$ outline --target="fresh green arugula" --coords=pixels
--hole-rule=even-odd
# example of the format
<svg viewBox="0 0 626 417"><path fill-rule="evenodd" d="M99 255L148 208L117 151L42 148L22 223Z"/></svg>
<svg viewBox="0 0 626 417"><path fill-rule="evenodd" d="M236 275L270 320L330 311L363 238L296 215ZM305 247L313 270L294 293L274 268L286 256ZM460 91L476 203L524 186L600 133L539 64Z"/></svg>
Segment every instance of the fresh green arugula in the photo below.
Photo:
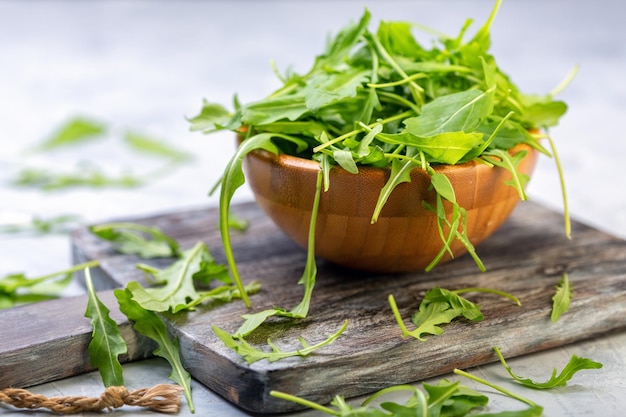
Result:
<svg viewBox="0 0 626 417"><path fill-rule="evenodd" d="M425 335L441 335L444 331L442 325L447 324L456 318L461 317L471 321L482 321L484 317L478 305L459 295L460 293L469 292L480 292L491 293L508 298L517 304L521 305L518 299L512 295L501 291L487 288L469 288L452 291L436 287L426 293L418 308L417 312L413 314L411 320L417 328L411 331L405 325L398 308L393 295L389 295L388 300L395 318L402 332L403 337L411 336L421 341L425 341Z"/></svg>
<svg viewBox="0 0 626 417"><path fill-rule="evenodd" d="M67 269L37 277L29 278L23 273L10 274L0 278L0 309L10 308L17 305L41 301L58 297L60 293L72 280L72 274L90 267L94 267L98 265L98 261L92 261L80 264Z"/></svg>
<svg viewBox="0 0 626 417"><path fill-rule="evenodd" d="M192 413L195 412L195 409L191 394L191 376L185 369L181 362L178 340L171 340L164 322L158 314L142 307L132 299L132 293L127 289L115 289L114 294L120 307L120 311L128 317L133 323L133 328L141 334L149 338L157 343L157 348L153 353L157 356L161 357L167 360L173 370L168 377L178 383L184 390L186 398Z"/></svg>
<svg viewBox="0 0 626 417"><path fill-rule="evenodd" d="M109 315L110 311L104 303L98 298L93 285L89 269L85 269L85 278L88 297L87 308L84 316L91 319L91 323L93 327L92 336L88 348L90 364L98 369L105 386L124 386L123 370L118 358L121 355L127 353L127 346L121 335L117 324Z"/></svg>
<svg viewBox="0 0 626 417"><path fill-rule="evenodd" d="M499 392L509 397L517 400L529 406L527 407L529 408L518 411L507 411L491 414L481 414L480 417L539 417L543 416L543 407L531 400L486 380L477 376L461 370L459 369L454 369L454 373L494 389Z"/></svg>
<svg viewBox="0 0 626 417"><path fill-rule="evenodd" d="M567 383L578 371L590 369L598 369L602 368L602 364L593 360L572 355L568 363L557 376L557 368L553 369L550 379L545 382L535 382L530 379L520 377L513 373L511 369L506 362L499 348L494 347L494 350L502 364L513 379L524 386L536 389L549 389L562 386L566 386Z"/></svg>
<svg viewBox="0 0 626 417"><path fill-rule="evenodd" d="M30 168L26 168L21 170L13 181L14 186L21 187L36 188L45 191L55 191L63 189L82 187L93 188L135 188L144 185L144 180L128 174L122 174L118 177L110 176L94 166L86 166L75 172L64 173L51 171L46 169Z"/></svg>
<svg viewBox="0 0 626 417"><path fill-rule="evenodd" d="M529 400L488 382L459 370L458 374L479 382L484 383L511 397L529 405L528 409L517 411L507 411L492 413L483 413L475 414L477 410L485 408L488 404L489 398L485 395L458 383L443 379L435 385L423 383L421 389L411 385L395 385L381 390L366 398L360 405L354 406L346 402L345 398L339 395L335 396L330 404L334 409L303 398L279 391L273 391L269 394L274 397L295 403L307 408L319 411L334 416L345 417L460 417L472 415L478 417L538 417L542 415L543 408ZM407 400L403 403L384 401L386 395L404 391L410 394ZM376 401L378 405L372 405Z"/></svg>
<svg viewBox="0 0 626 417"><path fill-rule="evenodd" d="M564 273L561 279L556 287L556 291L552 299L552 303L551 322L557 322L562 315L568 311L570 304L572 295L571 286L568 275Z"/></svg>
<svg viewBox="0 0 626 417"><path fill-rule="evenodd" d="M399 184L410 180L409 170L420 168L430 174L432 187L437 196L436 205L427 207L436 214L443 248L426 270L434 268L446 252L450 254L450 242L460 240L481 270L485 269L466 233L466 212L456 201L454 192L447 178L432 168L440 164L455 164L476 160L508 170L512 175L511 184L525 200L524 190L528 177L518 172L518 165L525 152L509 153L514 146L523 143L547 155L553 155L539 141L547 136L539 130L555 126L568 107L553 97L574 77L572 72L555 90L544 96L524 94L498 66L490 51L490 29L501 3L497 0L488 19L470 39L464 39L470 20L455 37L442 36L429 47L421 45L412 33L413 24L399 21L381 21L376 32L369 29L371 14L366 9L359 21L348 24L330 39L325 50L316 57L310 70L303 74L292 72L279 76L282 86L263 99L242 105L235 97L234 112L204 99L200 114L189 119L191 130L207 133L230 130L243 139L224 171L220 184L221 233L229 266L237 286L241 286L229 235L228 210L233 194L245 181L241 165L246 155L259 149L275 153L284 153L319 161L324 175L324 191L330 188L328 172L336 166L358 175L360 166L389 167L391 176L381 192L371 219L375 222L388 197ZM452 212L446 216L444 200L452 204ZM564 184L561 180L565 207L567 206ZM562 168L557 160L557 168L562 181Z"/></svg>
<svg viewBox="0 0 626 417"><path fill-rule="evenodd" d="M347 319L337 332L329 336L324 340L312 346L300 336L299 341L303 348L292 351L283 351L268 338L267 343L272 351L264 351L256 348L241 337L232 335L216 326L213 326L213 330L217 337L223 342L225 346L232 349L239 355L249 364L265 359L270 362L274 362L285 358L297 356L305 357L317 350L334 342L344 331L348 324Z"/></svg>
<svg viewBox="0 0 626 417"><path fill-rule="evenodd" d="M68 120L62 125L48 138L36 147L35 151L39 152L62 148L75 146L87 142L104 138L108 131L108 127L106 123L90 118L81 116L77 116Z"/></svg>
<svg viewBox="0 0 626 417"><path fill-rule="evenodd" d="M135 223L124 222L93 225L89 227L90 232L102 239L112 242L118 252L126 254L135 254L143 258L178 257L179 245L175 240L156 227L151 227ZM147 235L150 239L145 239Z"/></svg>
<svg viewBox="0 0 626 417"><path fill-rule="evenodd" d="M192 158L190 154L175 148L169 145L164 141L156 139L143 133L129 129L123 136L124 143L134 150L146 155L149 155L168 159L175 163L182 163L190 161Z"/></svg>
<svg viewBox="0 0 626 417"><path fill-rule="evenodd" d="M137 302L140 306L150 311L161 312L169 311L175 313L190 308L190 306L197 305L203 297L197 289L194 280L195 274L201 274L205 280L214 268L215 262L204 243L198 242L192 248L182 251L179 258L165 269L154 269L150 272L153 276L155 282L163 285L145 288L135 281L128 283L126 288L132 295L133 301ZM218 273L216 277L222 277Z"/></svg>
<svg viewBox="0 0 626 417"><path fill-rule="evenodd" d="M34 234L38 235L59 234L65 234L69 232L81 222L81 216L70 214L64 214L45 218L37 216L33 216L28 222L15 222L3 224L0 224L0 234Z"/></svg>

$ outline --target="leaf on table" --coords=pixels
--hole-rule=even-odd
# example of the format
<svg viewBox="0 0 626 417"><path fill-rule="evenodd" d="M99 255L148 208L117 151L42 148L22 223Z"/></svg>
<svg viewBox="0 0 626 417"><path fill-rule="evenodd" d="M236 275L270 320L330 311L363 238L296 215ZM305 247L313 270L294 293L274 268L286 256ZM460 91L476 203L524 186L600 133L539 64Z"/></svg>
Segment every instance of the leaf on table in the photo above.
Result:
<svg viewBox="0 0 626 417"><path fill-rule="evenodd" d="M289 357L300 356L302 357L307 356L317 350L334 342L343 332L347 328L348 322L346 320L337 332L329 336L324 340L314 345L310 345L305 339L298 338L302 348L292 351L283 351L268 338L267 342L272 351L262 351L253 346L241 337L236 337L214 325L213 330L216 335L224 344L227 347L234 350L237 354L243 357L245 361L249 364L265 359L270 362L274 362Z"/></svg>
<svg viewBox="0 0 626 417"><path fill-rule="evenodd" d="M179 245L174 239L164 233L157 227L150 227L135 223L121 222L96 225L89 226L89 231L102 239L112 242L118 252L126 254L135 254L142 258L150 258L173 257L178 255ZM145 236L150 237L147 240Z"/></svg>
<svg viewBox="0 0 626 417"><path fill-rule="evenodd" d="M427 340L422 336L426 334L439 335L445 331L439 326L449 323L462 313L458 310L450 307L450 305L444 302L431 302L433 303L420 304L418 311L412 317L412 322L418 327L408 334L422 341Z"/></svg>
<svg viewBox="0 0 626 417"><path fill-rule="evenodd" d="M64 214L45 218L37 216L32 217L29 222L9 223L0 224L0 233L15 234L35 234L39 235L58 234L64 234L69 232L80 223L81 217L77 215Z"/></svg>
<svg viewBox="0 0 626 417"><path fill-rule="evenodd" d="M172 369L169 378L176 382L183 387L190 409L193 413L195 409L191 394L191 376L184 368L181 361L179 345L177 339L171 339L169 335L165 324L159 315L154 312L145 309L132 299L133 295L128 289L115 289L114 294L118 301L120 310L125 315L133 322L133 327L136 331L157 343L157 348L153 353L157 356L161 357L168 361Z"/></svg>
<svg viewBox="0 0 626 417"><path fill-rule="evenodd" d="M567 312L569 308L572 296L571 285L567 274L565 272L561 279L556 287L556 291L552 299L552 303L551 322L557 322L561 316L563 314Z"/></svg>
<svg viewBox="0 0 626 417"><path fill-rule="evenodd" d="M85 317L90 318L93 328L91 341L88 347L89 356L91 365L97 368L101 376L105 386L124 386L123 370L118 358L119 355L127 353L127 346L119 331L118 325L109 315L109 310L99 299L94 289L90 274L88 269L85 270L88 299Z"/></svg>
<svg viewBox="0 0 626 417"><path fill-rule="evenodd" d="M144 180L129 174L122 174L118 176L111 176L92 166L86 166L74 172L55 172L45 169L29 168L25 168L19 171L16 178L12 181L12 185L22 187L36 188L45 191L54 191L75 188L87 187L88 188L133 188L138 187L144 184Z"/></svg>
<svg viewBox="0 0 626 417"><path fill-rule="evenodd" d="M435 287L426 293L418 308L418 311L412 315L411 320L416 327L416 329L409 331L403 322L393 296L391 294L388 299L390 306L398 324L402 331L403 337L410 336L422 341L425 341L424 335L441 335L444 331L441 325L449 323L456 318L461 316L472 321L480 321L484 318L478 305L468 300L454 292L439 287ZM475 290L480 291L483 289L476 289Z"/></svg>
<svg viewBox="0 0 626 417"><path fill-rule="evenodd" d="M602 364L593 360L572 355L566 366L565 366L557 376L557 369L554 368L550 379L544 382L536 382L530 379L520 377L513 373L500 351L498 347L494 347L494 350L503 365L511 377L519 383L525 386L536 389L549 389L562 386L566 386L568 381L578 372L582 370L597 369L602 368Z"/></svg>
<svg viewBox="0 0 626 417"><path fill-rule="evenodd" d="M104 123L85 117L75 117L66 122L49 138L40 144L36 149L40 151L72 146L85 142L101 138L103 138L108 129Z"/></svg>
<svg viewBox="0 0 626 417"><path fill-rule="evenodd" d="M192 248L181 252L180 258L167 268L162 270L158 270L154 275L155 281L164 285L157 287L145 288L135 281L128 283L127 288L132 294L132 299L144 308L148 310L159 312L169 311L175 313L185 308L189 302L198 298L199 296L194 284L194 274L201 270L202 262L205 260L204 255L207 249L204 243L199 242Z"/></svg>
<svg viewBox="0 0 626 417"><path fill-rule="evenodd" d="M59 271L33 278L29 278L23 273L10 274L0 278L0 309L12 307L16 305L41 301L58 297L62 291L72 282L74 272L90 267L99 265L97 260L89 262L75 265L67 269Z"/></svg>
<svg viewBox="0 0 626 417"><path fill-rule="evenodd" d="M191 155L188 153L175 148L165 143L165 142L135 131L127 131L124 135L124 142L133 149L147 155L151 155L166 158L177 163L185 162L191 160Z"/></svg>

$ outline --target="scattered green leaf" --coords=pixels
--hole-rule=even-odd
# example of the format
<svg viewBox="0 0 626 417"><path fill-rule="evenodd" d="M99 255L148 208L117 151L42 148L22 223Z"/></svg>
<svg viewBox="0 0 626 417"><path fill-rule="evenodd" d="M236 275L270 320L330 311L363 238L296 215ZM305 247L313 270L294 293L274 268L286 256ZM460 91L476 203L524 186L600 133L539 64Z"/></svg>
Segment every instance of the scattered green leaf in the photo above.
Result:
<svg viewBox="0 0 626 417"><path fill-rule="evenodd" d="M480 292L496 294L512 300L519 305L519 300L515 297L504 292L487 288L469 288L452 291L437 287L427 291L419 307L417 312L412 315L412 322L417 328L411 331L406 327L401 316L393 295L389 295L388 300L395 318L402 332L402 337L411 336L421 341L425 341L424 335L439 335L443 333L441 325L449 323L456 318L463 317L471 321L480 321L484 318L478 305L458 295L464 292Z"/></svg>
<svg viewBox="0 0 626 417"><path fill-rule="evenodd" d="M80 169L79 171L67 173L53 172L44 169L30 168L26 168L21 170L13 181L13 186L35 188L46 191L53 191L65 189L85 187L90 188L133 188L138 187L144 184L144 180L128 174L123 174L117 177L111 176L92 166L88 166Z"/></svg>
<svg viewBox="0 0 626 417"><path fill-rule="evenodd" d="M567 382L579 371L589 369L598 369L602 368L602 364L586 358L581 358L573 354L568 363L557 376L557 368L553 369L552 375L548 381L544 382L535 382L530 379L522 378L514 374L506 362L498 347L494 347L494 351L495 351L502 364L513 379L519 383L525 386L536 389L549 389L562 386L566 386Z"/></svg>
<svg viewBox="0 0 626 417"><path fill-rule="evenodd" d="M124 136L125 143L132 148L144 154L166 158L176 163L180 163L188 161L191 159L191 155L178 149L176 149L162 141L148 136L135 131L127 131Z"/></svg>
<svg viewBox="0 0 626 417"><path fill-rule="evenodd" d="M34 216L27 222L12 223L0 224L0 234L4 233L9 234L35 234L39 235L56 234L64 234L69 233L72 229L78 225L81 219L79 215L61 215L45 218Z"/></svg>
<svg viewBox="0 0 626 417"><path fill-rule="evenodd" d="M207 249L203 242L198 242L193 248L186 250L181 253L181 258L177 260L165 269L158 271L154 276L156 283L164 283L161 287L145 288L135 281L128 283L127 289L132 295L133 300L147 310L158 312L170 311L175 313L185 308L190 301L197 299L199 295L194 285L193 277L200 269Z"/></svg>
<svg viewBox="0 0 626 417"><path fill-rule="evenodd" d="M75 117L65 122L53 135L38 146L36 150L40 151L72 146L92 140L103 138L107 131L107 126L103 123L90 118L82 117Z"/></svg>
<svg viewBox="0 0 626 417"><path fill-rule="evenodd" d="M309 343L302 338L298 338L303 348L293 351L283 351L269 339L266 341L271 348L270 352L260 350L251 345L241 337L235 337L232 335L216 326L213 326L213 330L217 337L224 343L226 347L233 349L239 355L243 357L245 361L249 364L265 359L270 362L274 362L289 357L299 356L304 357L319 349L332 343L341 335L348 325L347 319L339 330L335 333L329 336L325 340L314 345L309 345Z"/></svg>
<svg viewBox="0 0 626 417"><path fill-rule="evenodd" d="M93 286L89 269L85 270L88 299L85 317L90 318L93 327L92 338L88 346L90 364L98 369L100 373L105 386L124 386L123 370L118 358L118 356L127 352L127 346L119 331L118 325L109 315L109 309L100 300L97 295Z"/></svg>
<svg viewBox="0 0 626 417"><path fill-rule="evenodd" d="M86 268L98 266L99 261L90 261L90 262L78 264L70 268L33 278L27 278L24 273L10 274L0 278L0 309L9 308L21 304L36 302L58 297L63 289L73 280L73 273L84 270Z"/></svg>
<svg viewBox="0 0 626 417"><path fill-rule="evenodd" d="M125 254L135 254L143 258L174 257L178 255L179 247L178 243L172 238L164 233L157 227L151 227L135 223L123 222L112 223L93 225L89 227L90 232L102 239L112 242L118 252ZM151 239L145 239L146 235Z"/></svg>
<svg viewBox="0 0 626 417"><path fill-rule="evenodd" d="M141 334L149 338L157 343L157 348L153 353L157 356L161 357L167 360L173 370L168 377L183 387L188 404L192 413L196 411L193 402L191 394L191 376L184 368L181 361L178 342L176 339L172 340L169 335L166 327L161 317L152 311L147 310L142 307L132 299L132 293L127 289L115 289L114 294L118 301L121 312L127 316L133 323L133 328Z"/></svg>
<svg viewBox="0 0 626 417"><path fill-rule="evenodd" d="M552 299L552 303L551 322L557 322L561 316L563 314L567 312L569 308L572 294L571 289L571 285L567 274L564 273L559 283L556 287L556 292Z"/></svg>

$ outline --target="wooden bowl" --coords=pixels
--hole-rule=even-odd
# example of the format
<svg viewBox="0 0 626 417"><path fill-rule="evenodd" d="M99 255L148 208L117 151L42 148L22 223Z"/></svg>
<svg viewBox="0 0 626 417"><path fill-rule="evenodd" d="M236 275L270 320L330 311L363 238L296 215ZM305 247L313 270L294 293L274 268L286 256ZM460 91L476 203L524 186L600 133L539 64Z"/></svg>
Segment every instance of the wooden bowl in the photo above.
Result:
<svg viewBox="0 0 626 417"><path fill-rule="evenodd" d="M422 206L423 199L435 206L434 191L429 190L430 178L422 169L416 168L411 171L411 182L399 184L389 197L376 223L370 224L379 193L391 174L388 168L359 167L359 174L352 174L336 166L330 173L330 189L322 193L316 227L315 254L324 259L353 269L389 273L407 272L423 269L432 261L442 248L435 214ZM264 151L254 151L245 158L246 180L253 191L257 203L278 226L299 245L306 249L311 212L319 167L319 162L283 154L278 156ZM491 235L508 217L519 201L517 190L504 183L512 178L507 170L472 161L464 164L433 166L436 171L444 173L453 185L459 205L467 210L467 234L475 246ZM521 172L531 175L538 153L526 145L519 145L510 151L528 150L519 167ZM451 247L456 258L467 251L460 242L454 240ZM440 262L451 259L447 254Z"/></svg>

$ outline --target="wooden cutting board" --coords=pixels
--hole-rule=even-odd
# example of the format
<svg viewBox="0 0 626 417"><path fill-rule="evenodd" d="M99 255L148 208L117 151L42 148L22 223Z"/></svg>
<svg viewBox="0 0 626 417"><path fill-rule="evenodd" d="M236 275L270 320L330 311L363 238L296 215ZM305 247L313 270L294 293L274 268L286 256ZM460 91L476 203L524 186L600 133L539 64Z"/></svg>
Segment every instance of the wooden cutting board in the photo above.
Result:
<svg viewBox="0 0 626 417"><path fill-rule="evenodd" d="M251 297L252 309L248 311L241 302L202 307L193 312L165 317L173 334L179 338L184 364L195 378L236 405L253 412L272 413L295 410L293 404L270 397L270 390L280 390L326 404L336 393L349 397L368 393L390 385L417 381L450 372L453 368L466 368L496 361L492 348L498 346L507 358L566 344L626 327L626 241L574 221L572 241L564 238L562 216L530 201L519 205L505 225L477 249L488 270L480 273L470 257L464 256L431 271L397 275L379 275L348 270L320 260L309 318L295 322L276 320L249 336L248 341L263 346L268 336L285 351L299 348L299 335L313 345L338 330L346 318L350 325L337 341L306 358L292 358L272 363L262 361L249 365L213 335L212 324L233 333L242 322L240 315L277 306L290 309L301 300L303 288L297 284L305 262L305 252L282 234L253 202L234 206L232 211L251 222L247 232L233 232L234 251L244 281L261 280L262 291ZM83 317L86 303L84 296L0 311L3 328L0 340L0 386L28 386L90 370L86 348L91 330L88 320ZM485 318L481 323L456 320L444 327L445 333L422 341L402 337L386 299L392 293L409 328L413 328L409 320L427 290L436 286L447 288L487 287L509 292L521 298L522 307L495 295L470 293L465 296L481 305ZM138 261L165 267L171 260L144 261L133 256L116 254L108 243L97 239L84 228L73 232L72 243L75 263L97 259L102 265L91 274L129 343L129 354L122 360L133 360L150 355L154 346L135 334L118 310L109 290L135 280L143 281L143 273L134 267ZM225 260L217 227L218 210L203 208L144 218L116 219L157 226L178 240L184 248L203 240L219 262ZM551 298L563 272L567 272L574 290L570 310L556 323L550 322Z"/></svg>

